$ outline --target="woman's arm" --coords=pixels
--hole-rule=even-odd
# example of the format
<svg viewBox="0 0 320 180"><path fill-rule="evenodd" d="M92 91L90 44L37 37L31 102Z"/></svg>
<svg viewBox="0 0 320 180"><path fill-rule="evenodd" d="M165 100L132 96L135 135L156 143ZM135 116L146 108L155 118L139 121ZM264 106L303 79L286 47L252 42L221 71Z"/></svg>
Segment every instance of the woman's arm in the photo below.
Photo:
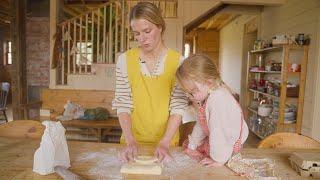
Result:
<svg viewBox="0 0 320 180"><path fill-rule="evenodd" d="M118 116L119 120L122 130L125 140L127 146L120 151L119 155L119 159L124 162L134 161L135 158L138 154L138 147L135 139L132 133L132 131L131 126L132 128L131 120L131 116L127 113L120 113Z"/></svg>
<svg viewBox="0 0 320 180"><path fill-rule="evenodd" d="M170 113L170 115L174 115L175 114L183 116L186 109L188 105L188 98L186 94L176 82L174 85L174 87L171 93L169 109ZM180 64L184 61L184 57L182 55L179 60L179 64Z"/></svg>
<svg viewBox="0 0 320 180"><path fill-rule="evenodd" d="M120 151L119 156L120 159L125 162L132 161L137 154L138 150L136 141L132 133L131 115L130 115L133 108L133 103L131 97L132 97L131 92L131 88L128 80L128 76L127 72L125 54L121 54L118 59L116 67L116 81L115 98L112 103L112 109L116 109L120 124L127 146Z"/></svg>
<svg viewBox="0 0 320 180"><path fill-rule="evenodd" d="M174 88L171 94L170 103L169 107L170 115L178 115L183 116L184 113L188 105L188 99L185 92L176 84L175 84Z"/></svg>
<svg viewBox="0 0 320 180"><path fill-rule="evenodd" d="M169 152L169 149L170 143L172 139L180 125L181 121L181 115L173 114L175 115L170 115L168 122L167 128L165 133L163 137L159 143L156 149L155 154L158 159L159 162L165 161L164 162L171 160L172 158Z"/></svg>
<svg viewBox="0 0 320 180"><path fill-rule="evenodd" d="M131 117L128 113L120 113L118 116L121 128L122 128L123 134L127 145L132 143L136 141L135 140L134 137L132 133L132 129L130 128L132 128Z"/></svg>
<svg viewBox="0 0 320 180"><path fill-rule="evenodd" d="M127 67L125 53L124 53L119 56L116 66L116 80L115 93L115 97L112 103L112 109L116 109L117 111L117 116L121 113L126 113L130 114L133 109L133 103L132 99L131 86L130 87L127 71Z"/></svg>

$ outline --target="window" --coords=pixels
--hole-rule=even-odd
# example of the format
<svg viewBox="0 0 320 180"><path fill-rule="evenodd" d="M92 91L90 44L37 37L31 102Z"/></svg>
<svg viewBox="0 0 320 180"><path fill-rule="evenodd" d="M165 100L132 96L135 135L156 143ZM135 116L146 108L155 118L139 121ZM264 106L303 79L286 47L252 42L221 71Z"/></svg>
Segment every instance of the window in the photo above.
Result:
<svg viewBox="0 0 320 180"><path fill-rule="evenodd" d="M186 43L184 46L184 56L185 58L189 57L190 53L190 44Z"/></svg>
<svg viewBox="0 0 320 180"><path fill-rule="evenodd" d="M11 43L12 42L8 41L3 44L4 54L4 65L11 65L12 63L12 52Z"/></svg>
<svg viewBox="0 0 320 180"><path fill-rule="evenodd" d="M83 42L77 42L76 59L76 64L79 65L91 65L92 63L93 56L92 43L90 42L85 43ZM80 50L81 48L81 52L82 58L80 55Z"/></svg>

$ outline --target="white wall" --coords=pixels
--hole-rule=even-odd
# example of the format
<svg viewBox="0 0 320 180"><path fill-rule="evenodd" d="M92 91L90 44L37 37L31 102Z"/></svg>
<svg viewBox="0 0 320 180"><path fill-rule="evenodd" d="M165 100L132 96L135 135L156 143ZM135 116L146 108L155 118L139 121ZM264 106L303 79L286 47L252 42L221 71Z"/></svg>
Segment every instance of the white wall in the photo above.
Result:
<svg viewBox="0 0 320 180"><path fill-rule="evenodd" d="M182 46L183 40L183 27L208 11L219 4L219 0L178 0L178 17L176 18L169 18L165 19L166 25L167 27L164 35L164 39L165 43L168 47L176 50L182 53L183 45Z"/></svg>
<svg viewBox="0 0 320 180"><path fill-rule="evenodd" d="M224 82L237 93L240 94L241 84L241 72L242 66L243 50L243 46L244 24L253 16L246 15L242 15L231 22L220 30L220 48L219 52L220 66L221 75Z"/></svg>
<svg viewBox="0 0 320 180"><path fill-rule="evenodd" d="M320 62L318 53L319 49L319 42L320 40L319 35L320 27L319 29L320 4L320 0L288 0L287 4L277 7L267 7L263 9L261 16L261 23L260 36L264 39L268 39L272 38L275 34L286 34L295 35L299 33L310 34L311 42L309 51L308 68L306 84L305 94L304 111L302 127L302 134L309 136L315 136L315 129L314 125L315 121L320 121L320 116L314 116L314 111L319 111L319 109L315 109L315 88L317 83L319 84L320 79L315 77L317 76L316 68ZM320 130L317 133L319 138Z"/></svg>

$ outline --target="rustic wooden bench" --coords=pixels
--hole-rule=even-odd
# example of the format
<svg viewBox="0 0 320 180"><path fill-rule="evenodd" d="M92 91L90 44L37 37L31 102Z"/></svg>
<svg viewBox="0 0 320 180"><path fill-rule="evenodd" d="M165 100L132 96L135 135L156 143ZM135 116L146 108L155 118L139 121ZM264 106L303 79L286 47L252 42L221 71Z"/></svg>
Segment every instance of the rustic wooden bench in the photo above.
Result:
<svg viewBox="0 0 320 180"><path fill-rule="evenodd" d="M106 120L76 120L62 121L63 126L67 129L67 138L70 140L75 140L96 141L101 142L105 137L109 137L108 142L118 142L121 134L121 128L117 118L116 117L116 112L111 109L111 103L114 96L114 91L90 90L80 90L58 89L43 89L41 93L41 98L42 104L41 109L50 110L50 116L41 116L39 120L56 120L57 115L62 115L64 110L64 106L67 102L69 100L82 106L85 108L91 108L102 107L106 108L109 112L111 117Z"/></svg>

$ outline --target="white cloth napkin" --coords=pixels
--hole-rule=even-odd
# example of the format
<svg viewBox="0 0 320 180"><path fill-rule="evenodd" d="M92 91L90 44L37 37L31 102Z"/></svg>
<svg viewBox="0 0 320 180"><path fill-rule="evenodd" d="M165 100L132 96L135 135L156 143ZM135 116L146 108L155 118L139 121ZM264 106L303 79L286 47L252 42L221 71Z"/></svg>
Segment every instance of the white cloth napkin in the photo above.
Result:
<svg viewBox="0 0 320 180"><path fill-rule="evenodd" d="M42 124L46 126L44 133L41 140L40 147L36 151L34 155L33 171L42 175L45 175L56 172L54 170L54 166L61 166L66 168L70 168L70 161L68 148L65 135L65 128L61 124L61 122L48 121L44 121Z"/></svg>

